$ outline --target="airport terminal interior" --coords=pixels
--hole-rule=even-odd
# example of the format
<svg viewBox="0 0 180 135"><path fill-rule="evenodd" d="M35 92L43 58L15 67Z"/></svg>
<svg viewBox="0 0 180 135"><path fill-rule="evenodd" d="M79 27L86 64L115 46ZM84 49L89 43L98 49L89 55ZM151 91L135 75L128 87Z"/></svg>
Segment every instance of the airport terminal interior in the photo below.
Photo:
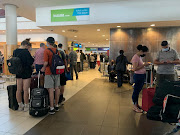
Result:
<svg viewBox="0 0 180 135"><path fill-rule="evenodd" d="M0 0L0 135L180 135L180 29L180 0L110 0L47 0ZM28 71L23 70L18 76L15 72L20 71L18 67L26 67L32 57L33 61L30 65L30 77L25 77ZM59 54L56 58L64 63L61 65L56 65L55 54L50 55L50 50L57 48ZM21 57L14 52L24 48L29 56L24 55ZM21 92L19 84L24 88L28 85L27 91ZM14 66L13 60L22 62ZM22 97L20 102L18 93L19 89ZM23 65L23 57L27 62ZM44 91L38 95L39 90ZM62 80L67 83L62 85ZM42 84L40 89L38 83ZM55 66L55 73L52 72ZM60 100L56 103L56 98ZM12 70L12 66L16 67Z"/></svg>

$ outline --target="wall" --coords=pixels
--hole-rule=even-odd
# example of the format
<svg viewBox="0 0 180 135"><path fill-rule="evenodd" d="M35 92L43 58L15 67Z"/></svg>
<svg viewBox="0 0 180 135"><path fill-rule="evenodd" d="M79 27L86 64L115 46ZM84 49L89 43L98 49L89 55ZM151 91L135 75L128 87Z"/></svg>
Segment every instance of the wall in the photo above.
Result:
<svg viewBox="0 0 180 135"><path fill-rule="evenodd" d="M171 47L177 50L180 55L180 27L167 27L165 28L147 28L127 29L111 29L110 32L110 37L111 35L110 42L110 59L116 59L116 58L119 54L119 50L122 49L125 51L125 55L127 56L128 60L131 60L132 56L137 52L136 46L140 44L148 46L148 47L150 51L147 55L147 57L145 60L146 62L150 61L152 62L155 58L157 54L157 53L161 48L161 42L164 40L168 40L170 47Z"/></svg>
<svg viewBox="0 0 180 135"><path fill-rule="evenodd" d="M180 6L180 1L178 0L170 0L142 1L138 1L132 0L130 1L122 1L116 2L102 3L86 4L70 5L66 6L44 7L36 8L36 18L37 26L53 26L74 25L95 24L119 23L138 22L140 22L164 21L179 20L180 20L180 14L178 14L180 11L179 4ZM59 22L51 22L51 10L60 9L82 8L86 8L84 7L90 7L90 19L87 21L79 21Z"/></svg>

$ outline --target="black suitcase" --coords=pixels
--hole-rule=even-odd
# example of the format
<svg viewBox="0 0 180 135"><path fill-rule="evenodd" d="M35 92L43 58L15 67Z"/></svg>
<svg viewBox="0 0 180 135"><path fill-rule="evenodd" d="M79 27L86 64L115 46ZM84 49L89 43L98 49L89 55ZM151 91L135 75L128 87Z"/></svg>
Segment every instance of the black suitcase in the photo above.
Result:
<svg viewBox="0 0 180 135"><path fill-rule="evenodd" d="M29 113L31 115L36 117L40 117L45 115L47 114L49 110L48 103L49 101L49 97L47 89L43 88L33 88L35 89L32 89L31 94ZM39 81L40 73L38 76L38 87L39 87Z"/></svg>
<svg viewBox="0 0 180 135"><path fill-rule="evenodd" d="M18 105L16 97L17 85L9 85L8 87L7 85L8 96L9 104L9 108L13 110L17 110L18 109ZM22 101L24 104L23 95L24 91L23 93L22 91Z"/></svg>

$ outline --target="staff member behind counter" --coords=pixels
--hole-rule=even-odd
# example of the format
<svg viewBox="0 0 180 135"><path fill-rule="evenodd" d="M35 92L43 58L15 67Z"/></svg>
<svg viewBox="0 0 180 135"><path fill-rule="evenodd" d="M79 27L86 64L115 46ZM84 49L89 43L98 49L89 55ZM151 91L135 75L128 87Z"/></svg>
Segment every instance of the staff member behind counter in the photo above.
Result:
<svg viewBox="0 0 180 135"><path fill-rule="evenodd" d="M154 60L154 64L158 65L157 74L157 86L165 80L174 81L175 81L175 64L180 64L180 61L177 53L174 49L170 48L168 43L167 41L163 41L161 44L162 48L161 52L160 50L155 61Z"/></svg>

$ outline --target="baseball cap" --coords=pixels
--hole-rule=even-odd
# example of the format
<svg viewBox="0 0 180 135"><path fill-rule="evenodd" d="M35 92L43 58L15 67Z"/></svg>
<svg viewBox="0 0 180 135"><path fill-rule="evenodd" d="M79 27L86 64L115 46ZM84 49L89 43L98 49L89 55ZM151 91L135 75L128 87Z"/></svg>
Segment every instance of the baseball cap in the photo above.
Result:
<svg viewBox="0 0 180 135"><path fill-rule="evenodd" d="M167 46L168 44L168 42L166 41L162 41L161 46Z"/></svg>
<svg viewBox="0 0 180 135"><path fill-rule="evenodd" d="M55 43L55 39L52 37L48 37L46 41L50 43L50 44L54 44Z"/></svg>

